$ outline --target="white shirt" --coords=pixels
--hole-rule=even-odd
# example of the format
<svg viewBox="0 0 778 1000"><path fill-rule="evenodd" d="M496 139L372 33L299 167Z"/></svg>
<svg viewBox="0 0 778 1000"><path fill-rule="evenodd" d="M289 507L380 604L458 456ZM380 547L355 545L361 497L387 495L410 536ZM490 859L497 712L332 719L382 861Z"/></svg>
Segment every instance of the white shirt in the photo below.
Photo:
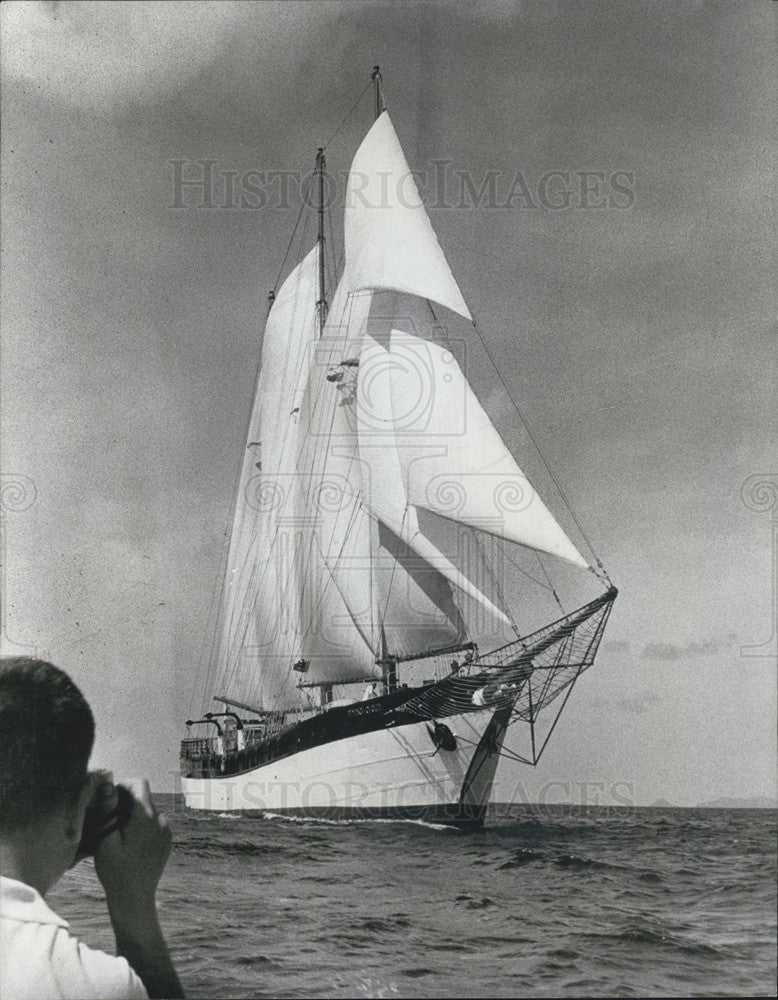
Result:
<svg viewBox="0 0 778 1000"><path fill-rule="evenodd" d="M68 924L50 909L36 890L17 880L0 877L0 1000L148 1000L144 985L125 959L88 948L69 934Z"/></svg>

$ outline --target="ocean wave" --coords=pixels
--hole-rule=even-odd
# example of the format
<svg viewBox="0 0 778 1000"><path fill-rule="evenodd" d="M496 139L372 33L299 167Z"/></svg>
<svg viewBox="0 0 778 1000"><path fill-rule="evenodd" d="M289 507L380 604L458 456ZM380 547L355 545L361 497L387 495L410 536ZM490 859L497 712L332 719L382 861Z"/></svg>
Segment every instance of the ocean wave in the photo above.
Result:
<svg viewBox="0 0 778 1000"><path fill-rule="evenodd" d="M556 867L566 869L599 870L617 872L627 875L635 875L635 870L627 866L575 853L566 853L522 847L512 851L510 858L498 866L498 870L510 870L532 864L552 865Z"/></svg>
<svg viewBox="0 0 778 1000"><path fill-rule="evenodd" d="M539 852L529 849L520 848L514 851L511 858L498 866L499 870L509 870L525 866L530 864L543 862L546 858Z"/></svg>
<svg viewBox="0 0 778 1000"><path fill-rule="evenodd" d="M624 870L622 866L617 865L596 859L573 854L562 854L553 858L553 862L559 867L568 868L593 869Z"/></svg>
<svg viewBox="0 0 778 1000"><path fill-rule="evenodd" d="M561 838L593 837L599 832L595 823L575 822L570 824L555 822L545 822L532 818L526 820L488 828L490 834L501 838L522 838L534 840L549 840Z"/></svg>
<svg viewBox="0 0 778 1000"><path fill-rule="evenodd" d="M638 881L644 882L648 884L660 884L664 881L661 875L654 871L645 871L638 875L637 876Z"/></svg>
<svg viewBox="0 0 778 1000"><path fill-rule="evenodd" d="M213 854L217 856L228 855L247 855L256 856L278 854L278 846L270 843L259 843L248 840L232 840L215 838L190 839L179 845L179 849L185 850L188 854L203 855Z"/></svg>
<svg viewBox="0 0 778 1000"><path fill-rule="evenodd" d="M631 926L618 931L601 933L588 933L581 936L584 938L602 941L608 940L617 943L623 943L632 947L639 946L660 947L666 949L672 949L688 955L724 957L726 953L721 949L705 942L690 940L671 933L667 931L642 926Z"/></svg>

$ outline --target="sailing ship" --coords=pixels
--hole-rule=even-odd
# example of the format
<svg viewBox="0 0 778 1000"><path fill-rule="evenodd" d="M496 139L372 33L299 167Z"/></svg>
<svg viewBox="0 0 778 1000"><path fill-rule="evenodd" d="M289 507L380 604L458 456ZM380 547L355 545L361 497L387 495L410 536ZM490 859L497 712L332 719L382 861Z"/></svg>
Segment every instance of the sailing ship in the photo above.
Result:
<svg viewBox="0 0 778 1000"><path fill-rule="evenodd" d="M432 227L383 100L380 72L374 68L375 120L354 156L346 187L343 228L344 260L330 300L325 262L326 156L320 147L311 184L316 194L317 238L271 299L233 516L209 691L219 709L189 720L181 749L182 791L193 809L347 817L423 818L458 825L482 825L501 756L537 764L577 678L593 663L616 593L599 559L590 565L532 486L487 415L449 344L441 309L478 331ZM597 596L524 635L494 574L476 572L486 559L485 538L538 556L542 553L597 577ZM505 746L506 731L515 724L524 727L532 744L525 755ZM479 646L480 633L502 637L489 652Z"/></svg>

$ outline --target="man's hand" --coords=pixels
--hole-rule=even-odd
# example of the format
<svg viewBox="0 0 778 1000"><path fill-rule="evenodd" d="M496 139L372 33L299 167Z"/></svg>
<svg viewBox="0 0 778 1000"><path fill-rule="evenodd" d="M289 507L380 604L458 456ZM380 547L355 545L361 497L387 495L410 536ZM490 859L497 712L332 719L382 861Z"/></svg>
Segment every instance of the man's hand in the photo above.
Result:
<svg viewBox="0 0 778 1000"><path fill-rule="evenodd" d="M115 832L101 842L95 853L95 866L97 874L106 892L109 904L126 902L135 905L153 903L157 887L170 853L172 837L166 817L158 812L151 798L148 781L130 782L128 789L134 797L134 806L129 820L123 829ZM104 796L102 804L106 812L114 808L118 800L116 790L112 785L103 785L97 792Z"/></svg>
<svg viewBox="0 0 778 1000"><path fill-rule="evenodd" d="M172 837L166 818L156 810L151 797L148 781L130 783L128 787L134 798L133 809L126 825L108 836L99 844L95 854L96 872L105 890L110 915L116 938L118 954L123 955L143 982L150 997L176 998L185 996L170 958L157 917L155 899L156 889L170 853ZM99 790L106 811L113 809L118 802L116 788L106 783Z"/></svg>

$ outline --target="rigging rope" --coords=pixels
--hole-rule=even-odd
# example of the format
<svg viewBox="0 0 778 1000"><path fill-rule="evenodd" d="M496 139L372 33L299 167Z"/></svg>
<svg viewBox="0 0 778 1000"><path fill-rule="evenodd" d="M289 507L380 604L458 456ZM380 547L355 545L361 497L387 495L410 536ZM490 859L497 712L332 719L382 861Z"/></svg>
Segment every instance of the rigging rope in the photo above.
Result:
<svg viewBox="0 0 778 1000"><path fill-rule="evenodd" d="M386 601L383 611L379 615L379 626L383 631L390 601L392 588L397 567L399 563L399 548L396 557L393 557L393 561L390 578L389 585L387 589ZM406 503L401 522L399 534L397 536L401 546L403 543L403 532L408 512L409 505Z"/></svg>
<svg viewBox="0 0 778 1000"><path fill-rule="evenodd" d="M509 616L512 629L518 637L522 637L515 619L510 609L507 604L501 587L498 581L497 575L494 571L480 538L480 532L476 529L474 532L474 538L477 546L481 553L486 568L501 605L502 610Z"/></svg>
<svg viewBox="0 0 778 1000"><path fill-rule="evenodd" d="M534 766L533 762L505 748L504 745L498 749L494 744L486 747L490 753L495 753L499 756L507 759ZM456 740L478 747L480 743L467 738L456 733Z"/></svg>
<svg viewBox="0 0 778 1000"><path fill-rule="evenodd" d="M472 325L488 358L525 430L547 471L564 504L567 508L583 539L594 557L597 564L609 580L603 565L568 499L557 480L549 463L546 459L510 390L501 370L497 364L474 318Z"/></svg>
<svg viewBox="0 0 778 1000"><path fill-rule="evenodd" d="M535 553L539 565L547 581L549 588L555 599L560 609L564 612L564 608L556 590L552 583L549 575L541 559L539 551Z"/></svg>
<svg viewBox="0 0 778 1000"><path fill-rule="evenodd" d="M312 184L316 173L311 171L305 191L302 198L302 202L293 231L273 287L273 293L277 290L282 275L291 249L294 242L299 224L305 210L308 205L308 200Z"/></svg>
<svg viewBox="0 0 778 1000"><path fill-rule="evenodd" d="M322 147L323 150L327 149L330 144L340 132L347 121L356 109L367 91L374 86L372 78L361 92L349 111L347 113L334 132Z"/></svg>

